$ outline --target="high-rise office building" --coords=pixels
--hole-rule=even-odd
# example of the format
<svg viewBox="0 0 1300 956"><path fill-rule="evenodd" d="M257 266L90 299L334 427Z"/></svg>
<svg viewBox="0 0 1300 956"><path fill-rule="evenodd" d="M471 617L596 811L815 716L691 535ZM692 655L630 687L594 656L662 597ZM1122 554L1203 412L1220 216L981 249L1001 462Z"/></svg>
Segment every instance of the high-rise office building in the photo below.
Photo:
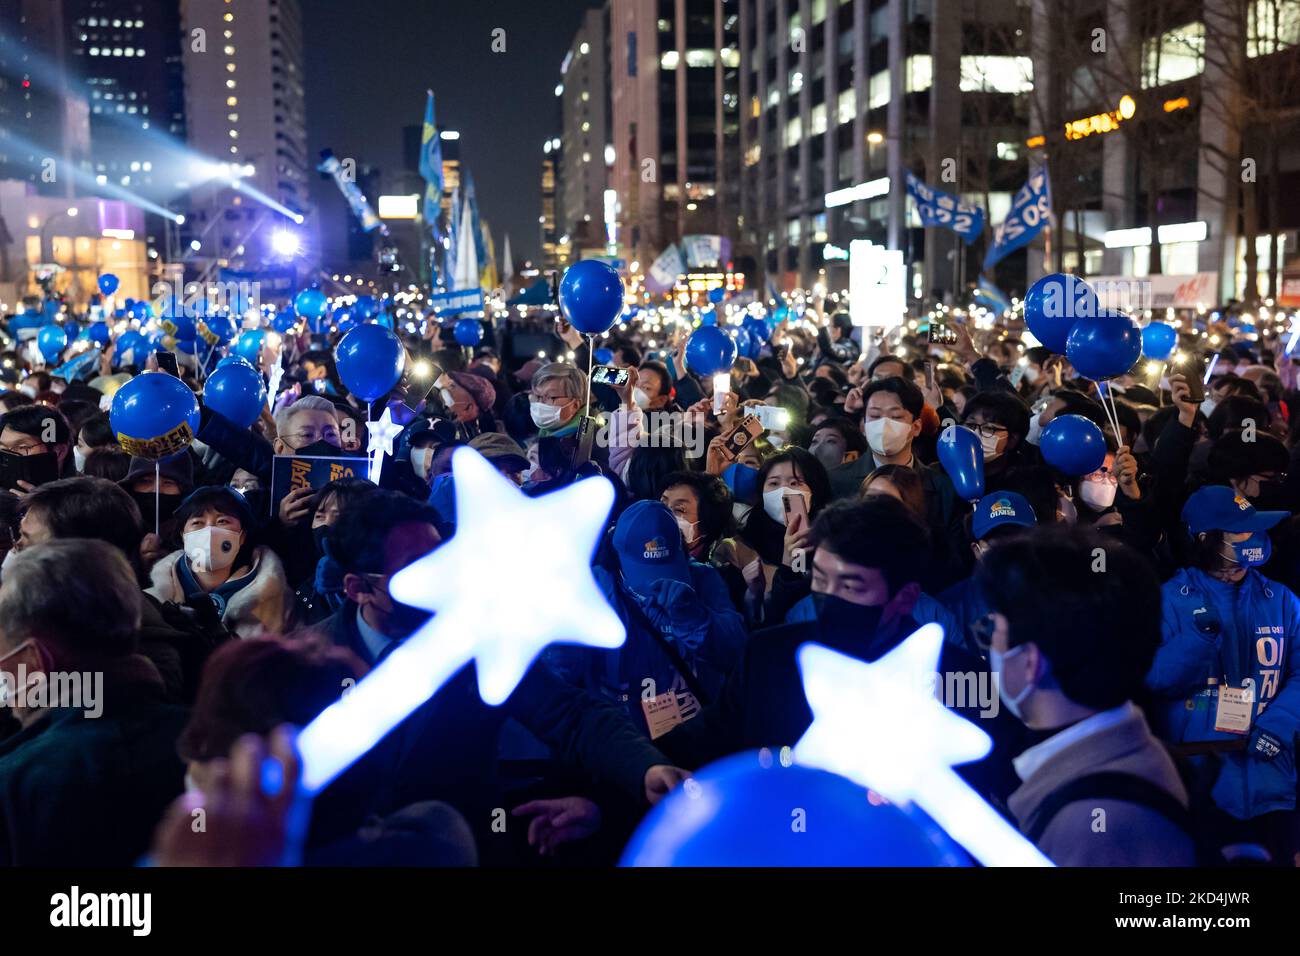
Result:
<svg viewBox="0 0 1300 956"><path fill-rule="evenodd" d="M255 237L268 243L274 227L290 220L229 184L238 177L295 214L309 215L308 178L316 163L308 156L305 125L302 8L299 0L182 0L186 116L190 148L212 161L230 164L229 170L194 185L188 230L202 246L202 254L226 261L257 254L246 243Z"/></svg>
<svg viewBox="0 0 1300 956"><path fill-rule="evenodd" d="M584 250L606 252L611 240L607 230L605 193L614 156L609 136L608 8L588 10L562 64L560 83L556 90L561 102L562 146L559 180L559 229L569 237L571 246L580 253Z"/></svg>
<svg viewBox="0 0 1300 956"><path fill-rule="evenodd" d="M691 233L719 234L734 240L738 225L740 95L739 0L611 0L609 17L613 164L610 181L617 197L621 244L629 257L648 263L666 246Z"/></svg>
<svg viewBox="0 0 1300 956"><path fill-rule="evenodd" d="M948 294L975 275L967 251L953 232L922 229L904 200L908 170L947 192L971 196L1000 218L1026 174L1024 140L1032 79L1024 12L1016 3L963 4L962 0L740 0L742 200L744 223L741 244L759 249L767 274L786 287L807 286L824 276L835 289L847 286L847 248L852 239L865 239L908 251L913 290Z"/></svg>
<svg viewBox="0 0 1300 956"><path fill-rule="evenodd" d="M72 197L77 183L70 170L87 166L91 150L89 109L87 99L68 69L69 32L64 3L59 0L0 0L0 179L19 180L31 184L38 194Z"/></svg>
<svg viewBox="0 0 1300 956"><path fill-rule="evenodd" d="M142 193L175 192L177 170L160 161L162 136L184 142L186 131L179 6L178 0L63 0L67 34L66 51L69 65L83 85L89 108L93 170L97 175Z"/></svg>

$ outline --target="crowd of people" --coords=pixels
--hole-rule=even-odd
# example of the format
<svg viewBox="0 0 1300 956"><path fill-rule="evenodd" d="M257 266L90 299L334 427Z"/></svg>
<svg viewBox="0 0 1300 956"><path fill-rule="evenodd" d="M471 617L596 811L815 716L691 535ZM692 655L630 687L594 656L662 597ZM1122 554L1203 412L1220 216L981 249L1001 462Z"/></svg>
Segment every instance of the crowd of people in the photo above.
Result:
<svg viewBox="0 0 1300 956"><path fill-rule="evenodd" d="M708 763L740 751L793 747L812 721L795 654L808 641L874 662L928 622L944 627L940 672L990 692L943 703L991 735L992 752L958 772L1057 865L1295 864L1300 679L1290 646L1300 629L1300 390L1283 342L1242 333L1226 310L1209 329L1183 322L1182 364L1145 363L1113 382L1114 416L1062 356L1025 344L1015 319L982 330L955 320L956 344L932 344L924 332L880 333L819 309L772 325L766 343L733 365L729 394L686 365L687 327L659 347L634 321L592 342L558 319L549 360L518 355L512 323L485 323L483 343L469 350L431 321L428 336L407 336L408 364L428 363L432 389L365 402L350 394L334 366L335 335L313 335L300 324L262 364L286 369L281 396L249 429L204 406L193 445L156 463L121 449L104 401L124 375L159 374L157 356L56 378L14 340L0 376L0 461L25 459L0 499L0 721L0 861L12 865L299 863L310 865L609 865L651 805ZM471 663L309 804L294 799L292 728L311 722L430 618L389 591L393 576L456 535L454 453L469 447L531 496L603 474L617 490L592 575L628 635L617 651L552 644L501 708L482 703ZM354 475L276 495L276 458L365 456L366 424L387 407L403 427L377 485ZM1065 414L1089 418L1105 435L1105 462L1089 475L1062 474L1038 452L1044 428ZM939 435L951 423L973 431L983 452L983 495L967 502L937 460ZM1203 385L1194 359L1211 351L1206 331L1224 342ZM181 357L180 376L202 395L201 371ZM500 601L513 600L511 580L484 582ZM276 786L261 771L270 754L284 771ZM589 365L622 370L592 386Z"/></svg>

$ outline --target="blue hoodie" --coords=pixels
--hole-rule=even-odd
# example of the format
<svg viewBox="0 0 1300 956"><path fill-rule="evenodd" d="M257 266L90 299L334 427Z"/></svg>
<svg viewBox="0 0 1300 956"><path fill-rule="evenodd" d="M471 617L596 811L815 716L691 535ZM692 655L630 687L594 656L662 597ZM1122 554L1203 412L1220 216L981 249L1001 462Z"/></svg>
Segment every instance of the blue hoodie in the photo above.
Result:
<svg viewBox="0 0 1300 956"><path fill-rule="evenodd" d="M549 664L570 682L624 705L634 724L647 736L649 732L641 702L643 695L676 692L684 719L698 714L700 702L647 626L655 627L663 640L672 644L678 656L692 670L691 681L716 700L727 674L739 663L748 636L742 618L731 603L724 581L715 569L692 561L689 566L690 586L672 582L673 599L667 607L658 598L638 597L617 576L598 566L592 570L598 585L627 628L626 642L616 650L600 650L558 644L545 652Z"/></svg>
<svg viewBox="0 0 1300 956"><path fill-rule="evenodd" d="M1226 583L1190 567L1177 572L1162 588L1163 610L1162 640L1146 682L1149 689L1164 702L1153 714L1162 735L1172 743L1240 739L1240 735L1214 731L1217 697L1209 688L1211 678L1239 688L1247 678L1254 680L1256 705L1252 730L1264 730L1281 740L1285 750L1270 762L1258 761L1245 752L1231 752L1222 756L1222 769L1211 793L1217 806L1234 817L1247 819L1273 811L1294 809L1296 798L1295 737L1300 728L1300 660L1290 652L1290 643L1300 637L1300 600L1291 590L1251 569L1238 586Z"/></svg>

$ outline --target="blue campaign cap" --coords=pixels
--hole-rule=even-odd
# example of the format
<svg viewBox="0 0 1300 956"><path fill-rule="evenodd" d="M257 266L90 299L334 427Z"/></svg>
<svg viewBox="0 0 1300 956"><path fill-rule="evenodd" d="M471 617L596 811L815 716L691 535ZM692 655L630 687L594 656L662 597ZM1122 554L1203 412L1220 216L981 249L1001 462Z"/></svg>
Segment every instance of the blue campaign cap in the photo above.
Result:
<svg viewBox="0 0 1300 956"><path fill-rule="evenodd" d="M1014 492L996 492L983 496L975 507L972 519L972 532L976 540L982 539L995 528L1010 524L1033 528L1037 523L1036 515L1028 501L1021 495Z"/></svg>
<svg viewBox="0 0 1300 956"><path fill-rule="evenodd" d="M659 501L640 500L628 507L619 518L613 534L613 543L627 586L637 593L646 594L655 581L667 578L687 583L691 581L689 563L680 529L672 512Z"/></svg>
<svg viewBox="0 0 1300 956"><path fill-rule="evenodd" d="M1208 531L1221 531L1234 533L1263 531L1269 529L1291 515L1285 511L1258 511L1248 500L1227 486L1213 485L1203 487L1189 497L1182 510L1182 519L1190 534L1194 536Z"/></svg>
<svg viewBox="0 0 1300 956"><path fill-rule="evenodd" d="M724 482L731 491L735 502L746 503L756 498L758 470L751 466L740 463L734 463L723 469L721 476Z"/></svg>

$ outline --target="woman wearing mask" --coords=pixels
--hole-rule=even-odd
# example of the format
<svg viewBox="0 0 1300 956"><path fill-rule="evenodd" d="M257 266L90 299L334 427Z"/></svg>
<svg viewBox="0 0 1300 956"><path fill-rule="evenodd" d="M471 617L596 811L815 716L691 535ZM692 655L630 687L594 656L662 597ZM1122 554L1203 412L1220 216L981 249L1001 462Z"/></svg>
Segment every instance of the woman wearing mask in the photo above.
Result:
<svg viewBox="0 0 1300 956"><path fill-rule="evenodd" d="M1001 479L1014 467L1037 465L1041 459L1036 448L1026 441L1030 426L1029 407L1011 392L984 391L976 395L966 404L963 414L962 424L977 435L984 453L985 491L1002 490Z"/></svg>
<svg viewBox="0 0 1300 956"><path fill-rule="evenodd" d="M1182 509L1182 521L1193 544L1191 561L1162 587L1163 639L1147 678L1147 687L1157 698L1158 732L1173 745L1200 744L1196 767L1219 812L1220 845L1252 843L1264 846L1278 865L1291 865L1295 846L1293 823L1297 784L1294 743L1300 724L1300 661L1290 647L1300 633L1300 601L1292 591L1259 572L1271 553L1267 531L1288 516L1287 512L1261 512L1227 486L1206 486L1193 494Z"/></svg>
<svg viewBox="0 0 1300 956"><path fill-rule="evenodd" d="M328 536L331 528L348 506L364 495L378 488L370 480L358 478L343 478L328 483L322 487L316 497L316 505L312 518L311 527L316 563L313 573L298 586L294 594L298 620L301 625L315 624L341 609L346 600L343 585L343 571L330 556L328 548Z"/></svg>
<svg viewBox="0 0 1300 956"><path fill-rule="evenodd" d="M201 601L210 603L229 629L241 637L285 633L293 615L293 599L279 558L265 546L249 546L248 531L254 519L242 496L226 486L212 486L198 489L183 502L176 512L174 537L179 536L180 548L158 561L151 571L152 586L146 590L161 601L198 607Z"/></svg>
<svg viewBox="0 0 1300 956"><path fill-rule="evenodd" d="M765 620L764 604L772 594L778 574L805 589L808 538L812 521L831 498L829 481L822 465L812 454L802 448L792 447L767 459L758 471L756 504L744 521L734 547L727 549L726 559L742 571L747 587L749 618L756 622ZM774 620L784 617L784 606Z"/></svg>
<svg viewBox="0 0 1300 956"><path fill-rule="evenodd" d="M1158 526L1153 517L1139 479L1140 472L1136 459L1126 447L1117 447L1107 432L1107 453L1100 468L1089 474L1080 476L1069 486L1077 524L1114 535L1139 550L1147 550L1155 546L1158 538Z"/></svg>
<svg viewBox="0 0 1300 956"><path fill-rule="evenodd" d="M180 504L194 488L193 465L189 450L156 462L132 456L127 476L118 484L130 495L140 510L145 537L141 545L142 558L147 569L168 552L163 543L173 537L173 517Z"/></svg>

